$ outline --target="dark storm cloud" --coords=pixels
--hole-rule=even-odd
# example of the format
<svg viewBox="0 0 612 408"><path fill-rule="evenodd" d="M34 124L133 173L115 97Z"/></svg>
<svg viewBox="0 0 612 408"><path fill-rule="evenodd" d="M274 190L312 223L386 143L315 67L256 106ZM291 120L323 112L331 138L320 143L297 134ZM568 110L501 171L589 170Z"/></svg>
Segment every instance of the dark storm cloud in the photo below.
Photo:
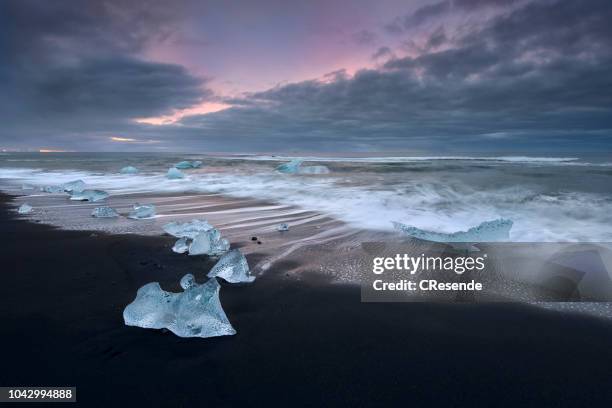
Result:
<svg viewBox="0 0 612 408"><path fill-rule="evenodd" d="M535 2L496 17L454 41L452 47L439 51L425 52L419 56L391 59L382 68L358 71L352 78L338 78L332 81L306 81L282 86L250 95L241 106L220 113L184 119L184 127L206 129L209 135L223 131L253 141L262 140L271 141L310 140L327 145L402 146L409 147L460 146L472 143L492 144L488 147L511 145L517 148L533 145L549 146L560 141L569 146L586 148L611 144L612 115L612 30L609 22L612 17L612 8L607 1L564 1L560 2Z"/></svg>
<svg viewBox="0 0 612 408"><path fill-rule="evenodd" d="M52 144L54 135L80 128L83 132L100 130L112 122L119 128L135 117L160 115L173 109L188 107L209 96L202 80L194 77L182 66L145 61L137 55L148 43L170 35L180 15L180 6L174 4L171 8L163 1L143 3L123 0L78 2L74 1L9 1L0 4L0 81L3 85L0 95L0 118L6 124L0 132L3 140L46 137L47 143Z"/></svg>

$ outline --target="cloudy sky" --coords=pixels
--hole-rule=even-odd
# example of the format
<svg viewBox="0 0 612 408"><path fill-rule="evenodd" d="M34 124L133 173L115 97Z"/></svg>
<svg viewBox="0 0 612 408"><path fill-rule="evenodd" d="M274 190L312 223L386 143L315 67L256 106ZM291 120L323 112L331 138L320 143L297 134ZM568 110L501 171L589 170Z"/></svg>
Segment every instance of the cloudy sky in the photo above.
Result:
<svg viewBox="0 0 612 408"><path fill-rule="evenodd" d="M146 1L124 0L87 1L5 0L0 3L0 148L29 150L257 152L276 151L401 151L434 153L463 152L544 152L612 151L612 3L608 0L332 0Z"/></svg>

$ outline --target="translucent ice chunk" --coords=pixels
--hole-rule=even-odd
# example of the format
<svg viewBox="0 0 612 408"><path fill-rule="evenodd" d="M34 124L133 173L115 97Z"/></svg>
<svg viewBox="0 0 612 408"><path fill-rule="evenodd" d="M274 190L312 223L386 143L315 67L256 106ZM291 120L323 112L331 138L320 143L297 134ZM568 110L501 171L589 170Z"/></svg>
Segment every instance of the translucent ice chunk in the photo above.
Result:
<svg viewBox="0 0 612 408"><path fill-rule="evenodd" d="M123 167L120 171L121 174L135 174L139 173L139 171L136 167L130 166L125 166L127 167Z"/></svg>
<svg viewBox="0 0 612 408"><path fill-rule="evenodd" d="M193 219L192 221L183 223L175 222L168 223L163 226L164 231L169 234L178 238L186 237L192 239L194 239L200 232L207 231L213 228L206 220L201 220Z"/></svg>
<svg viewBox="0 0 612 408"><path fill-rule="evenodd" d="M230 244L226 239L221 238L219 231L213 227L211 230L201 232L195 237L189 248L189 255L220 255L226 252L229 248Z"/></svg>
<svg viewBox="0 0 612 408"><path fill-rule="evenodd" d="M303 166L299 167L298 172L300 174L326 174L330 173L330 171L328 167L322 165L319 165L315 166Z"/></svg>
<svg viewBox="0 0 612 408"><path fill-rule="evenodd" d="M172 167L171 169L170 167L166 175L168 179L183 179L185 176L186 175L176 168Z"/></svg>
<svg viewBox="0 0 612 408"><path fill-rule="evenodd" d="M133 207L133 210L129 213L128 217L132 219L143 219L152 218L156 216L155 207L153 204L140 204L136 203Z"/></svg>
<svg viewBox="0 0 612 408"><path fill-rule="evenodd" d="M178 293L163 291L157 281L145 285L138 290L135 300L124 309L123 316L126 325L147 328L159 329L166 328L180 337L199 337L203 338L227 335L234 335L236 332L229 321L221 305L219 297L220 285L214 278L201 285L197 284L192 275L188 274L181 279L181 286L185 291Z"/></svg>
<svg viewBox="0 0 612 408"><path fill-rule="evenodd" d="M186 169L197 168L201 166L203 162L199 161L182 161L174 165L175 168L180 169Z"/></svg>
<svg viewBox="0 0 612 408"><path fill-rule="evenodd" d="M27 214L31 212L33 208L29 204L25 203L18 208L18 213L21 214Z"/></svg>
<svg viewBox="0 0 612 408"><path fill-rule="evenodd" d="M54 193L54 194L58 193L62 193L64 192L64 188L62 186L50 185L49 186L45 186L41 187L41 191L48 193Z"/></svg>
<svg viewBox="0 0 612 408"><path fill-rule="evenodd" d="M35 187L31 185L27 184L23 184L22 186L22 190L33 190Z"/></svg>
<svg viewBox="0 0 612 408"><path fill-rule="evenodd" d="M408 226L398 222L393 222L395 229L405 234L418 239L436 242L490 242L507 241L509 238L509 233L513 223L510 219L499 219L484 222L477 226L471 228L466 231L460 231L452 233L442 233L423 230L412 226Z"/></svg>
<svg viewBox="0 0 612 408"><path fill-rule="evenodd" d="M92 212L92 216L98 218L114 218L119 217L119 214L112 208L108 206L104 206L100 207L96 207Z"/></svg>
<svg viewBox="0 0 612 408"><path fill-rule="evenodd" d="M105 199L110 195L106 192L101 190L84 190L80 192L73 192L71 195L70 200L81 201L86 201L95 202L100 201Z"/></svg>
<svg viewBox="0 0 612 408"><path fill-rule="evenodd" d="M292 174L297 173L303 160L299 159L295 159L287 163L282 164L276 167L276 171L283 173Z"/></svg>
<svg viewBox="0 0 612 408"><path fill-rule="evenodd" d="M233 283L243 283L252 282L255 280L255 276L250 275L249 267L245 256L237 249L230 251L223 255L207 275L209 277L217 277L222 278L228 282Z"/></svg>
<svg viewBox="0 0 612 408"><path fill-rule="evenodd" d="M188 238L184 237L176 241L176 242L172 248L173 252L181 254L186 253L189 249L189 245Z"/></svg>
<svg viewBox="0 0 612 408"><path fill-rule="evenodd" d="M277 228L277 230L282 232L283 231L288 231L289 229L289 225L286 223L281 223Z"/></svg>
<svg viewBox="0 0 612 408"><path fill-rule="evenodd" d="M85 186L86 186L85 182L81 180L73 180L75 181L68 182L63 184L62 186L64 191L67 192L72 193L81 192L85 190Z"/></svg>

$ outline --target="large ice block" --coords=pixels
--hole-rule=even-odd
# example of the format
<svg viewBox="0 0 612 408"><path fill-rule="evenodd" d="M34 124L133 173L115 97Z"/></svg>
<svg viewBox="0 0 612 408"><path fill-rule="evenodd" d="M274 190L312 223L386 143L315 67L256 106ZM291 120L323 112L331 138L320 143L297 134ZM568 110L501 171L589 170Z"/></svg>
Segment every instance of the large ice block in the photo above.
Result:
<svg viewBox="0 0 612 408"><path fill-rule="evenodd" d="M222 278L228 282L233 283L246 283L255 281L255 276L250 275L249 267L246 258L239 249L235 249L223 255L211 270L207 276L212 278L217 277Z"/></svg>
<svg viewBox="0 0 612 408"><path fill-rule="evenodd" d="M56 194L58 193L62 193L65 191L64 190L63 186L51 185L47 186L44 186L40 188L43 192Z"/></svg>
<svg viewBox="0 0 612 408"><path fill-rule="evenodd" d="M110 195L106 192L101 190L84 190L80 192L73 192L70 197L70 200L95 202L100 201L105 199Z"/></svg>
<svg viewBox="0 0 612 408"><path fill-rule="evenodd" d="M322 165L319 165L315 166L301 166L299 167L297 172L300 174L326 174L330 173L330 171L328 167Z"/></svg>
<svg viewBox="0 0 612 408"><path fill-rule="evenodd" d="M33 190L36 188L32 185L28 184L22 184L22 190Z"/></svg>
<svg viewBox="0 0 612 408"><path fill-rule="evenodd" d="M219 230L212 228L212 229L198 233L192 242L189 248L189 255L214 255L212 256L220 255L228 251L230 245L228 241L220 236Z"/></svg>
<svg viewBox="0 0 612 408"><path fill-rule="evenodd" d="M286 223L281 223L277 228L277 230L281 232L288 231L289 229L289 225Z"/></svg>
<svg viewBox="0 0 612 408"><path fill-rule="evenodd" d="M156 216L155 206L152 204L141 204L137 203L133 205L133 210L129 213L128 218L135 219L143 219L152 218Z"/></svg>
<svg viewBox="0 0 612 408"><path fill-rule="evenodd" d="M293 174L297 173L303 160L301 159L295 159L287 163L282 164L276 167L276 170L279 172L289 174Z"/></svg>
<svg viewBox="0 0 612 408"><path fill-rule="evenodd" d="M202 161L182 161L174 165L175 168L180 169L185 169L198 168L202 165Z"/></svg>
<svg viewBox="0 0 612 408"><path fill-rule="evenodd" d="M176 168L172 167L171 167L168 171L166 177L169 179L183 179L185 176L186 175Z"/></svg>
<svg viewBox="0 0 612 408"><path fill-rule="evenodd" d="M130 166L125 166L127 167L123 167L120 171L121 174L135 174L139 173L139 171L136 167Z"/></svg>
<svg viewBox="0 0 612 408"><path fill-rule="evenodd" d="M21 214L27 214L31 212L33 208L32 207L32 206L26 203L23 203L18 209L18 213Z"/></svg>
<svg viewBox="0 0 612 408"><path fill-rule="evenodd" d="M186 253L189 249L189 243L188 238L184 237L176 241L176 242L172 248L173 252L181 254Z"/></svg>
<svg viewBox="0 0 612 408"><path fill-rule="evenodd" d="M164 291L156 281L145 285L138 290L135 300L124 308L123 317L126 325L147 328L159 329L166 328L180 337L199 337L204 338L228 335L234 335L236 332L229 321L222 307L219 297L220 286L216 279L212 278L202 285L196 283L193 275L187 274L180 281L183 292L177 293Z"/></svg>
<svg viewBox="0 0 612 408"><path fill-rule="evenodd" d="M172 222L168 223L163 226L164 231L169 234L178 238L186 237L187 238L194 239L200 232L207 231L213 228L206 220L193 219L192 221L187 222L183 223L177 222Z"/></svg>
<svg viewBox="0 0 612 408"><path fill-rule="evenodd" d="M511 220L501 218L494 220L484 222L475 227L470 228L466 231L460 231L452 233L444 233L428 231L424 230L397 222L393 222L395 229L409 236L423 240L437 242L468 242L472 243L481 242L492 242L507 241L509 238L509 233L513 223Z"/></svg>
<svg viewBox="0 0 612 408"><path fill-rule="evenodd" d="M96 218L114 218L119 217L119 214L112 208L108 206L104 206L100 207L97 207L93 210L91 215Z"/></svg>
<svg viewBox="0 0 612 408"><path fill-rule="evenodd" d="M65 192L72 193L76 193L84 191L86 186L85 182L79 179L80 180L76 180L69 182L63 184L62 187Z"/></svg>

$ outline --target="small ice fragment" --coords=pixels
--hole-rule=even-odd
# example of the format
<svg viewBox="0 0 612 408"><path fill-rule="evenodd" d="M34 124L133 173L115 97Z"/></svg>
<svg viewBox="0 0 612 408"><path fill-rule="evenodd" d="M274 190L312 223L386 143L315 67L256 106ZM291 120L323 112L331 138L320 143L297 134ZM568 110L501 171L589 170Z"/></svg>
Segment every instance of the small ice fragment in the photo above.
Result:
<svg viewBox="0 0 612 408"><path fill-rule="evenodd" d="M221 238L219 231L213 227L211 230L201 232L195 237L189 248L189 255L220 255L229 250L229 242L225 239Z"/></svg>
<svg viewBox="0 0 612 408"><path fill-rule="evenodd" d="M94 217L99 218L114 218L119 217L119 214L112 208L108 206L103 206L101 207L97 207L93 210L91 215Z"/></svg>
<svg viewBox="0 0 612 408"><path fill-rule="evenodd" d="M75 193L84 191L86 185L84 181L80 180L73 180L75 181L68 182L63 184L62 187L64 191L70 193L75 192Z"/></svg>
<svg viewBox="0 0 612 408"><path fill-rule="evenodd" d="M322 165L319 165L315 166L303 166L299 167L298 172L300 174L326 174L330 173L330 171L328 167Z"/></svg>
<svg viewBox="0 0 612 408"><path fill-rule="evenodd" d="M282 164L276 167L276 170L279 172L289 174L293 174L297 173L301 164L303 160L301 159L295 159L287 163Z"/></svg>
<svg viewBox="0 0 612 408"><path fill-rule="evenodd" d="M179 293L173 293L162 290L158 282L149 283L141 287L137 292L135 300L124 308L123 317L126 325L147 328L159 329L166 328L180 337L199 337L204 338L227 335L234 335L236 332L229 321L222 307L219 297L220 285L214 278L201 285L197 284L192 275L188 274L182 278L180 283L184 291Z"/></svg>
<svg viewBox="0 0 612 408"><path fill-rule="evenodd" d="M199 233L203 231L207 231L213 228L206 220L201 220L193 219L192 221L183 223L177 222L171 222L163 226L164 231L169 234L178 238L186 237L192 239L194 239Z"/></svg>
<svg viewBox="0 0 612 408"><path fill-rule="evenodd" d="M286 223L281 223L277 228L277 230L282 232L283 231L288 231L289 229L289 225Z"/></svg>
<svg viewBox="0 0 612 408"><path fill-rule="evenodd" d="M170 167L167 173L167 178L170 179L183 179L185 176L186 175L176 168L172 167L171 169Z"/></svg>
<svg viewBox="0 0 612 408"><path fill-rule="evenodd" d="M173 252L181 254L186 253L189 249L189 247L188 238L184 237L176 241L176 242L172 248Z"/></svg>
<svg viewBox="0 0 612 408"><path fill-rule="evenodd" d="M152 218L156 216L155 207L153 204L140 204L136 203L133 207L133 210L129 213L128 218L135 219L143 219Z"/></svg>
<svg viewBox="0 0 612 408"><path fill-rule="evenodd" d="M25 203L18 208L18 213L21 214L27 214L31 212L33 208L29 204Z"/></svg>
<svg viewBox="0 0 612 408"><path fill-rule="evenodd" d="M139 171L136 167L130 166L125 166L127 167L123 167L120 171L121 174L135 174L139 173Z"/></svg>
<svg viewBox="0 0 612 408"><path fill-rule="evenodd" d="M35 187L31 185L27 184L23 184L22 186L22 190L33 190Z"/></svg>
<svg viewBox="0 0 612 408"><path fill-rule="evenodd" d="M249 267L245 256L237 249L234 250L230 251L223 255L211 270L207 276L212 278L217 277L222 278L230 283L246 283L255 281L255 276L250 275Z"/></svg>
<svg viewBox="0 0 612 408"><path fill-rule="evenodd" d="M186 169L197 168L201 166L203 162L199 161L182 161L174 165L175 168L180 169Z"/></svg>
<svg viewBox="0 0 612 408"><path fill-rule="evenodd" d="M80 192L73 192L71 195L70 200L81 201L86 201L95 202L100 201L105 199L110 195L106 192L101 190L84 190Z"/></svg>
<svg viewBox="0 0 612 408"><path fill-rule="evenodd" d="M52 193L54 194L59 193L63 193L64 192L64 188L62 186L48 185L50 186L45 186L41 187L41 191L48 193Z"/></svg>
<svg viewBox="0 0 612 408"><path fill-rule="evenodd" d="M409 236L423 240L437 242L492 242L507 241L509 238L509 233L513 223L511 220L501 218L494 220L484 222L475 227L470 228L466 231L460 231L452 233L442 233L423 230L412 226L408 226L398 222L393 222L395 229Z"/></svg>

